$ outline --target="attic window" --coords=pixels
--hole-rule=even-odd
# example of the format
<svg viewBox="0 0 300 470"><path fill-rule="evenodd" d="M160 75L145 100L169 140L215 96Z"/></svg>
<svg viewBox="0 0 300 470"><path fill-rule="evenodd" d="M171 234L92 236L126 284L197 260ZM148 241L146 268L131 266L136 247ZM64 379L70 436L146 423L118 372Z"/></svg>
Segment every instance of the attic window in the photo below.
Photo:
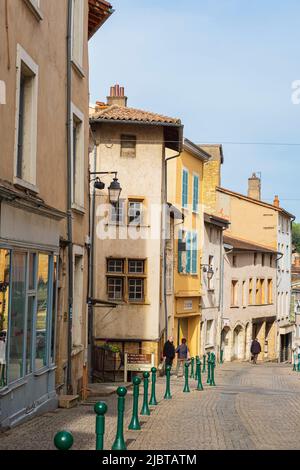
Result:
<svg viewBox="0 0 300 470"><path fill-rule="evenodd" d="M121 157L126 157L135 158L136 156L136 136L132 135L121 135Z"/></svg>

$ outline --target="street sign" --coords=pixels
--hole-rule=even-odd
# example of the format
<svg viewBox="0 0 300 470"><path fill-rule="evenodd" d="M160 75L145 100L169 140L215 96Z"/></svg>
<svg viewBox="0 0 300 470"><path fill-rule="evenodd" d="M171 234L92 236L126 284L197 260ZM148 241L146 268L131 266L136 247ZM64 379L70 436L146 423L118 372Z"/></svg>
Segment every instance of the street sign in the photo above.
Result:
<svg viewBox="0 0 300 470"><path fill-rule="evenodd" d="M125 384L127 381L127 375L128 371L132 371L141 372L151 371L151 368L154 367L154 353L143 354L125 353L124 368L124 378Z"/></svg>

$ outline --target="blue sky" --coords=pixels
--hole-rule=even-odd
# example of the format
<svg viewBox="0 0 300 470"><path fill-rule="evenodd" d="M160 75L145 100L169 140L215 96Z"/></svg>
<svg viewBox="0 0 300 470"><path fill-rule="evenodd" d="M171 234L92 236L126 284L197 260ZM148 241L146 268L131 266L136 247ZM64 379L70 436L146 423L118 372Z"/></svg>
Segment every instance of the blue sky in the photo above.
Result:
<svg viewBox="0 0 300 470"><path fill-rule="evenodd" d="M294 80L300 80L300 62L299 58L300 42L300 0L147 0L111 0L115 12L90 42L90 83L91 101L105 100L110 86L116 83L125 86L129 106L136 107L181 118L185 128L185 136L197 143L215 142L224 144L223 186L242 193L246 193L248 177L255 171L262 173L262 199L272 203L275 194L279 195L282 207L296 215L300 222L300 146L234 145L225 142L243 143L247 142L300 143L300 105L291 104L291 85Z"/></svg>

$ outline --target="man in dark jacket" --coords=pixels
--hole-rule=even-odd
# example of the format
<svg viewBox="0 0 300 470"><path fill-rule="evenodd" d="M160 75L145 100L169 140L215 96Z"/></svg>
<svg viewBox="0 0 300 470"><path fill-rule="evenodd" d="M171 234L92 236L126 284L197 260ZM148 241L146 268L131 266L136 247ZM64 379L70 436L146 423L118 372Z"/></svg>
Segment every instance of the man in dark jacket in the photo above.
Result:
<svg viewBox="0 0 300 470"><path fill-rule="evenodd" d="M251 350L250 350L253 357L253 364L255 364L257 363L257 359L260 352L261 352L261 348L260 343L259 343L257 338L255 338L252 342L251 346Z"/></svg>
<svg viewBox="0 0 300 470"><path fill-rule="evenodd" d="M169 338L164 345L163 352L163 356L165 360L165 364L166 366L168 365L172 366L173 361L175 357L175 348L173 342L173 337L169 337Z"/></svg>

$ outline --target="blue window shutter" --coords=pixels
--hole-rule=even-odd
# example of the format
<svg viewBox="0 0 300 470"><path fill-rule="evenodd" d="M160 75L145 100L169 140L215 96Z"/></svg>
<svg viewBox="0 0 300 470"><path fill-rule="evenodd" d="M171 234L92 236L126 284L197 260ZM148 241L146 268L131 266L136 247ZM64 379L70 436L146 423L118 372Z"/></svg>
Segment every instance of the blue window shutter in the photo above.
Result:
<svg viewBox="0 0 300 470"><path fill-rule="evenodd" d="M198 209L199 197L199 177L195 175L194 174L193 183L193 210L195 213Z"/></svg>
<svg viewBox="0 0 300 470"><path fill-rule="evenodd" d="M179 246L182 240L182 230L179 230L178 235L178 272L181 273L182 273L182 251L180 250L180 246Z"/></svg>
<svg viewBox="0 0 300 470"><path fill-rule="evenodd" d="M188 174L187 170L183 170L182 175L182 207L186 207L188 203Z"/></svg>
<svg viewBox="0 0 300 470"><path fill-rule="evenodd" d="M186 239L186 273L191 273L191 243L192 241L191 232L187 232Z"/></svg>
<svg viewBox="0 0 300 470"><path fill-rule="evenodd" d="M192 272L193 274L197 274L197 252L198 254L197 245L197 233L193 233L193 237L192 252Z"/></svg>

